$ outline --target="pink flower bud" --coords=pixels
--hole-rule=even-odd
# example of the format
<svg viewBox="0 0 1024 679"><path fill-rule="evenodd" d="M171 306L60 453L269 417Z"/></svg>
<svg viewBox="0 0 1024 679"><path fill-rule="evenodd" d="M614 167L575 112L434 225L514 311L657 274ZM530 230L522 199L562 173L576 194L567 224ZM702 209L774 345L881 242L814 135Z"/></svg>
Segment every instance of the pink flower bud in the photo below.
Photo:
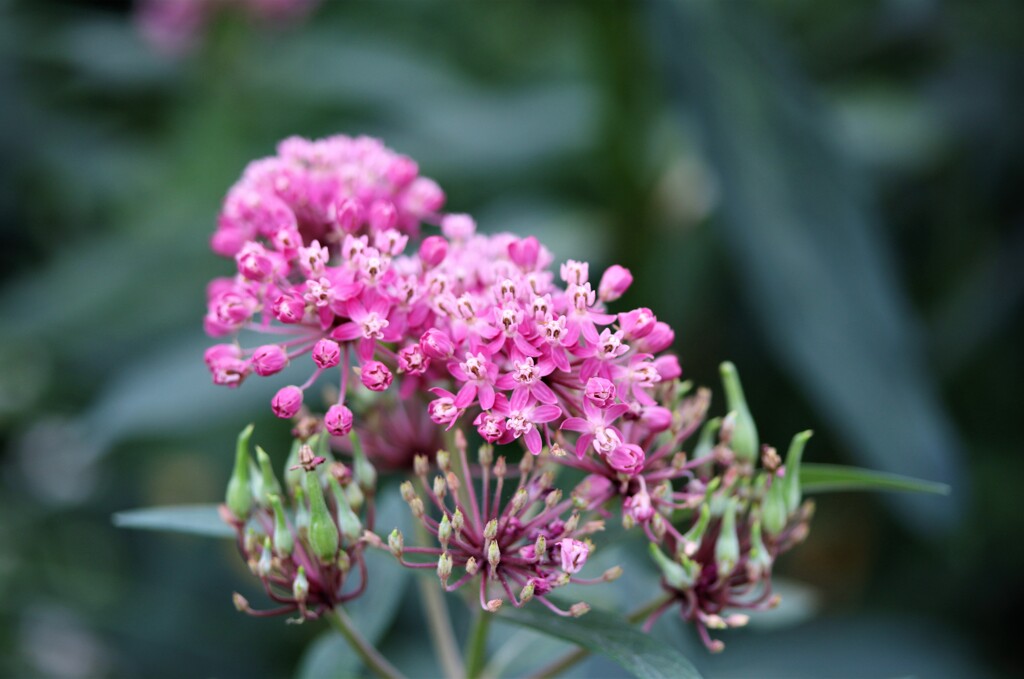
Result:
<svg viewBox="0 0 1024 679"><path fill-rule="evenodd" d="M403 155L395 158L388 167L386 171L387 177L395 186L402 187L406 186L416 178L419 171L418 165L413 159Z"/></svg>
<svg viewBox="0 0 1024 679"><path fill-rule="evenodd" d="M524 239L516 240L508 244L508 252L512 261L524 269L531 270L536 266L540 249L539 241L535 237L531 236Z"/></svg>
<svg viewBox="0 0 1024 679"><path fill-rule="evenodd" d="M588 399L600 408L606 408L613 404L616 396L616 387L610 380L599 377L592 377L587 382L585 395Z"/></svg>
<svg viewBox="0 0 1024 679"><path fill-rule="evenodd" d="M244 277L252 281L263 282L270 279L274 271L274 262L263 245L253 241L248 241L241 248L235 257L239 273Z"/></svg>
<svg viewBox="0 0 1024 679"><path fill-rule="evenodd" d="M654 365L661 378L662 381L669 381L677 378L682 375L682 370L679 363L678 357L673 354L668 354L660 356L654 360Z"/></svg>
<svg viewBox="0 0 1024 679"><path fill-rule="evenodd" d="M324 424L328 432L335 436L345 436L352 430L353 422L353 413L348 407L342 404L335 404L330 407L324 417Z"/></svg>
<svg viewBox="0 0 1024 679"><path fill-rule="evenodd" d="M392 228L397 224L398 216L397 210L392 202L387 200L377 200L370 207L368 219L370 227L373 231L381 231Z"/></svg>
<svg viewBox="0 0 1024 679"><path fill-rule="evenodd" d="M204 361L208 367L213 368L215 364L225 360L236 360L241 358L242 353L240 348L237 344L229 343L216 344L208 348L204 353Z"/></svg>
<svg viewBox="0 0 1024 679"><path fill-rule="evenodd" d="M476 230L476 224L471 216L464 214L449 214L442 218L441 223L441 229L444 236L451 240L466 240L473 236Z"/></svg>
<svg viewBox="0 0 1024 679"><path fill-rule="evenodd" d="M248 362L240 359L225 355L212 361L209 365L210 370L214 384L220 386L226 386L230 388L236 388L241 385L245 378L249 373L250 367Z"/></svg>
<svg viewBox="0 0 1024 679"><path fill-rule="evenodd" d="M642 449L637 444L621 444L614 449L607 455L606 459L610 467L616 471L632 476L634 476L643 470L645 455Z"/></svg>
<svg viewBox="0 0 1024 679"><path fill-rule="evenodd" d="M287 419L295 416L298 412L302 405L303 399L303 392L297 386L289 385L279 390L273 398L271 403L274 414L280 418Z"/></svg>
<svg viewBox="0 0 1024 679"><path fill-rule="evenodd" d="M675 338L674 332L668 324L658 321L650 332L641 341L634 344L634 348L638 351L646 353L656 354L668 348L673 342Z"/></svg>
<svg viewBox="0 0 1024 679"><path fill-rule="evenodd" d="M246 241L246 235L243 230L236 228L231 228L223 227L217 229L211 238L210 242L211 248L216 254L227 257L233 257L239 252Z"/></svg>
<svg viewBox="0 0 1024 679"><path fill-rule="evenodd" d="M436 388L433 392L445 394L430 402L428 409L428 413L431 420L436 424L450 428L458 418L462 410L455 406L454 399L454 395Z"/></svg>
<svg viewBox="0 0 1024 679"><path fill-rule="evenodd" d="M303 240L297 228L286 228L278 231L273 235L271 241L275 249L283 255L289 258L293 257L297 252L299 248L303 246Z"/></svg>
<svg viewBox="0 0 1024 679"><path fill-rule="evenodd" d="M363 384L372 391L384 391L391 385L393 378L391 371L382 363L378 361L369 361L362 366L360 376Z"/></svg>
<svg viewBox="0 0 1024 679"><path fill-rule="evenodd" d="M628 514L639 523L645 523L653 516L654 512L650 496L645 490L641 491L625 499L623 503L623 507L627 514Z"/></svg>
<svg viewBox="0 0 1024 679"><path fill-rule="evenodd" d="M556 543L560 548L560 553L561 567L564 572L571 574L578 573L586 562L589 552L589 548L586 543L570 538L565 538Z"/></svg>
<svg viewBox="0 0 1024 679"><path fill-rule="evenodd" d="M490 443L498 442L506 433L506 418L500 415L489 412L481 412L474 420L474 425L476 425L479 433L483 439Z"/></svg>
<svg viewBox="0 0 1024 679"><path fill-rule="evenodd" d="M419 256L425 268L433 268L442 262L447 255L448 247L447 241L442 236L429 236L423 240L419 250Z"/></svg>
<svg viewBox="0 0 1024 679"><path fill-rule="evenodd" d="M312 351L312 357L317 366L321 369L325 370L338 365L340 361L341 353L339 344L332 339L323 338L316 343Z"/></svg>
<svg viewBox="0 0 1024 679"><path fill-rule="evenodd" d="M362 223L363 219L363 209L361 205L357 200L350 198L345 198L334 205L334 222L344 233L351 234L358 230Z"/></svg>
<svg viewBox="0 0 1024 679"><path fill-rule="evenodd" d="M430 358L438 360L445 360L451 358L454 352L454 345L450 337L442 331L437 329L430 329L420 337L420 345L424 354Z"/></svg>
<svg viewBox="0 0 1024 679"><path fill-rule="evenodd" d="M267 376L275 374L283 369L288 364L288 356L281 346L274 344L269 344L258 347L254 352L252 356L252 364L254 372L261 376Z"/></svg>
<svg viewBox="0 0 1024 679"><path fill-rule="evenodd" d="M671 426L673 417L672 412L666 408L659 406L650 406L644 408L641 413L640 418L641 423L652 433L658 433L666 430Z"/></svg>
<svg viewBox="0 0 1024 679"><path fill-rule="evenodd" d="M305 314L305 300L299 295L292 292L288 292L277 297L272 306L271 311L275 318L281 322L287 324L293 324L301 322Z"/></svg>
<svg viewBox="0 0 1024 679"><path fill-rule="evenodd" d="M655 316L651 310L647 308L639 308L628 312L618 314L618 318L621 329L627 338L634 339L639 339L647 336L654 330L657 320Z"/></svg>
<svg viewBox="0 0 1024 679"><path fill-rule="evenodd" d="M602 276L598 290L599 296L602 301L609 302L619 299L628 289L633 281L632 273L627 269L619 265L613 265L606 270Z"/></svg>
<svg viewBox="0 0 1024 679"><path fill-rule="evenodd" d="M398 353L398 364L400 372L410 374L422 374L428 368L430 359L425 356L419 344L413 344L402 348Z"/></svg>

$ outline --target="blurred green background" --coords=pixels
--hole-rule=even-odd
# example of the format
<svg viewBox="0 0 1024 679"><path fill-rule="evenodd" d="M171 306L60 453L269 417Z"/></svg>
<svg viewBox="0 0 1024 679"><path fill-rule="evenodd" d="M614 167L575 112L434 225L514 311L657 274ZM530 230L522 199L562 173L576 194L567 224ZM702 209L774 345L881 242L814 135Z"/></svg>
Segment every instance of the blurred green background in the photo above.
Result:
<svg viewBox="0 0 1024 679"><path fill-rule="evenodd" d="M237 393L213 388L202 364L204 285L233 267L206 249L221 198L249 160L269 154L285 135L372 134L411 157L448 192L448 209L473 213L483 229L535 234L559 256L624 264L638 280L622 304L648 306L674 326L685 374L716 389L718 362L736 361L763 438L782 446L800 428L817 430L806 459L862 465L951 483L949 499L823 495L809 541L779 564L788 596L782 611L728 636L725 655L711 659L687 633L668 623L657 628L710 676L1021 676L1024 664L1013 632L1022 604L1020 395L1024 369L1024 124L1024 4L1010 0L527 2L323 2L305 23L272 33L228 17L214 25L198 51L177 59L155 53L135 32L129 2L0 0L0 675L13 676L277 677L322 675L327 664L301 654L322 629L247 618L231 608L230 592L251 585L231 544L191 537L116 530L109 516L128 507L219 500L228 475L233 435L255 417L258 439L280 457L288 428L267 415L275 380L252 381ZM385 647L403 667L432 672L414 587L403 590L396 619L381 624ZM576 676L617 676L619 668L593 659Z"/></svg>

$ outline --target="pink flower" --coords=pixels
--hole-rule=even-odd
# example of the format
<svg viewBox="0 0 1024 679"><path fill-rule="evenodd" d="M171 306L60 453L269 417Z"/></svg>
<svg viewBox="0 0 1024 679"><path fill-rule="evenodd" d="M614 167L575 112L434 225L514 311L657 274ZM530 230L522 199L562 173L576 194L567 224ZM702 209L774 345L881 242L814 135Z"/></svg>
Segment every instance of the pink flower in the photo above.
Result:
<svg viewBox="0 0 1024 679"><path fill-rule="evenodd" d="M339 326L331 333L331 337L338 340L352 340L359 337L358 354L361 359L368 360L373 356L377 340L381 340L389 342L399 340L401 335L397 328L392 328L389 318L390 308L387 299L380 297L375 297L367 307L358 299L354 299L349 302L347 308L347 313L352 320Z"/></svg>
<svg viewBox="0 0 1024 679"><path fill-rule="evenodd" d="M670 381L680 377L683 373L679 363L678 357L672 354L667 354L657 357L654 361L654 365L661 378L661 381Z"/></svg>
<svg viewBox="0 0 1024 679"><path fill-rule="evenodd" d="M324 424L329 433L335 436L345 436L350 432L353 426L353 413L348 407L342 404L335 404L330 407L324 417Z"/></svg>
<svg viewBox="0 0 1024 679"><path fill-rule="evenodd" d="M616 389L614 383L607 379L599 377L591 377L586 384L585 397L600 408L606 408L613 404L616 396Z"/></svg>
<svg viewBox="0 0 1024 679"><path fill-rule="evenodd" d="M645 455L642 449L637 444L621 444L607 454L606 459L608 463L615 471L633 476L639 473L643 470Z"/></svg>
<svg viewBox="0 0 1024 679"><path fill-rule="evenodd" d="M673 417L673 412L664 407L655 405L644 407L640 413L640 422L652 433L659 433L668 429L672 425Z"/></svg>
<svg viewBox="0 0 1024 679"><path fill-rule="evenodd" d="M368 219L371 229L376 230L383 230L392 228L398 223L398 214L394 204L387 200L377 200L371 206L369 212Z"/></svg>
<svg viewBox="0 0 1024 679"><path fill-rule="evenodd" d="M444 217L441 222L442 233L449 239L455 241L462 241L467 240L473 236L476 230L476 224L471 216L464 214L449 214Z"/></svg>
<svg viewBox="0 0 1024 679"><path fill-rule="evenodd" d="M244 277L253 281L263 282L269 280L274 272L274 261L263 245L253 241L247 241L235 256L239 273Z"/></svg>
<svg viewBox="0 0 1024 679"><path fill-rule="evenodd" d="M494 387L498 371L497 365L487 359L483 353L472 354L467 352L465 361L458 363L453 362L448 365L448 370L456 380L464 383L456 397L456 405L460 408L466 408L479 397L480 407L484 410L489 410L494 406L495 394Z"/></svg>
<svg viewBox="0 0 1024 679"><path fill-rule="evenodd" d="M273 412L277 417L285 419L291 418L295 416L301 408L303 401L303 391L297 386L289 385L279 390L273 398L271 403Z"/></svg>
<svg viewBox="0 0 1024 679"><path fill-rule="evenodd" d="M619 265L613 265L606 270L602 276L598 290L598 295L601 300L605 302L610 302L619 299L628 289L633 281L632 273L627 269Z"/></svg>
<svg viewBox="0 0 1024 679"><path fill-rule="evenodd" d="M269 344L257 348L253 353L251 361L254 372L261 376L269 376L281 371L288 364L288 357L281 345Z"/></svg>
<svg viewBox="0 0 1024 679"><path fill-rule="evenodd" d="M619 314L618 317L620 327L625 336L633 340L639 339L648 335L654 330L657 320L655 316L651 310L646 308L639 308L628 312Z"/></svg>
<svg viewBox="0 0 1024 679"><path fill-rule="evenodd" d="M573 574L577 573L581 570L587 559L589 552L589 548L586 543L572 538L561 539L556 543L560 549L561 569L568 574Z"/></svg>
<svg viewBox="0 0 1024 679"><path fill-rule="evenodd" d="M646 523L654 515L654 510L650 496L643 487L640 491L624 499L623 503L623 507L627 514L640 524Z"/></svg>
<svg viewBox="0 0 1024 679"><path fill-rule="evenodd" d="M294 324L299 323L303 320L305 313L305 300L297 294L293 292L288 292L277 297L273 303L271 312L278 321L287 324Z"/></svg>
<svg viewBox="0 0 1024 679"><path fill-rule="evenodd" d="M615 404L603 409L599 407L589 399L585 399L583 403L586 418L574 417L568 418L562 422L561 429L582 433L577 440L575 452L579 459L583 458L592 443L599 454L608 454L622 443L623 433L611 424L630 408L625 404Z"/></svg>
<svg viewBox="0 0 1024 679"><path fill-rule="evenodd" d="M424 239L419 250L419 257L425 268L432 268L437 266L444 260L447 255L448 249L448 244L446 240L439 236L431 236Z"/></svg>
<svg viewBox="0 0 1024 679"><path fill-rule="evenodd" d="M428 413L432 421L436 424L444 426L448 429L452 427L464 410L455 405L455 394L440 388L433 388L430 391L439 397L431 402L428 407Z"/></svg>
<svg viewBox="0 0 1024 679"><path fill-rule="evenodd" d="M531 270L536 266L541 247L539 242L535 237L531 236L526 238L517 240L512 242L508 245L508 252L511 260L525 270Z"/></svg>
<svg viewBox="0 0 1024 679"><path fill-rule="evenodd" d="M438 360L446 360L452 357L454 350L454 344L451 338L447 334L440 330L432 328L423 334L420 339L420 344L424 354L430 358Z"/></svg>
<svg viewBox="0 0 1024 679"><path fill-rule="evenodd" d="M537 405L529 403L529 397L525 391L515 391L510 401L505 424L507 430L515 440L522 437L529 452L535 455L539 454L543 445L537 426L555 420L561 416L562 412L558 406L552 405Z"/></svg>
<svg viewBox="0 0 1024 679"><path fill-rule="evenodd" d="M391 385L393 378L391 371L382 363L378 361L370 361L362 365L360 376L363 385L372 391L384 391Z"/></svg>

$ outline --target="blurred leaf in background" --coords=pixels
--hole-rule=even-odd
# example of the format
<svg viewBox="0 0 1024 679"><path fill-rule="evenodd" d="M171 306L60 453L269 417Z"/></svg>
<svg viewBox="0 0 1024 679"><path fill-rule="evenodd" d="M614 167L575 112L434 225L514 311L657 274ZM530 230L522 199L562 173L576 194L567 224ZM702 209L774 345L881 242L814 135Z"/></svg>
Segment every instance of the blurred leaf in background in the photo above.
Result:
<svg viewBox="0 0 1024 679"><path fill-rule="evenodd" d="M115 530L109 516L132 507L218 502L228 475L234 432L254 418L277 465L283 463L288 432L265 408L272 380L231 393L212 387L201 362L204 285L232 268L206 249L220 200L247 163L290 134L369 133L412 157L448 191L450 209L473 213L484 229L536 234L563 257L622 263L639 275L623 305L643 303L680 330L676 342L689 378L713 386L718 362L729 357L741 367L752 408L769 442L810 426L819 432L806 461L851 463L950 483L953 498L892 504L857 495L822 497L811 540L780 565L813 595L812 622L733 635L724 658L705 659L677 624L655 628L708 676L745 674L819 676L846 667L850 676L973 676L1024 673L1009 636L1024 598L1018 579L1024 555L1014 547L1024 527L1015 492L1024 475L1016 422L1024 336L1024 247L1023 6L1006 0L946 3L927 0L719 3L679 0L584 3L324 2L305 24L272 33L226 16L196 53L172 60L151 51L135 31L129 2L0 0L0 513L0 674L66 676L290 676L316 676L334 646L318 637L323 629L246 618L233 611L229 593L245 586L244 565L226 542ZM400 667L436 667L420 630L417 598L408 597L381 637ZM614 675L618 667L592 658L574 676ZM457 599L449 598L460 634L467 623ZM509 661L508 675L530 671Z"/></svg>

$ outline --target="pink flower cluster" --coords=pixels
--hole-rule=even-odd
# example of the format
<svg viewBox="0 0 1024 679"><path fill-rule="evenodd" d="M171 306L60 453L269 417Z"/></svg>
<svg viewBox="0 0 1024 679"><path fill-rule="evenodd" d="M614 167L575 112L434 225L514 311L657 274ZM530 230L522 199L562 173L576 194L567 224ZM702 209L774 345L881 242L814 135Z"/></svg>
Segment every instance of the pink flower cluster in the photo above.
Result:
<svg viewBox="0 0 1024 679"><path fill-rule="evenodd" d="M135 18L139 30L145 40L155 49L169 55L181 55L195 48L201 40L207 28L221 13L232 10L262 24L274 25L284 21L295 21L311 12L319 0L137 0Z"/></svg>

